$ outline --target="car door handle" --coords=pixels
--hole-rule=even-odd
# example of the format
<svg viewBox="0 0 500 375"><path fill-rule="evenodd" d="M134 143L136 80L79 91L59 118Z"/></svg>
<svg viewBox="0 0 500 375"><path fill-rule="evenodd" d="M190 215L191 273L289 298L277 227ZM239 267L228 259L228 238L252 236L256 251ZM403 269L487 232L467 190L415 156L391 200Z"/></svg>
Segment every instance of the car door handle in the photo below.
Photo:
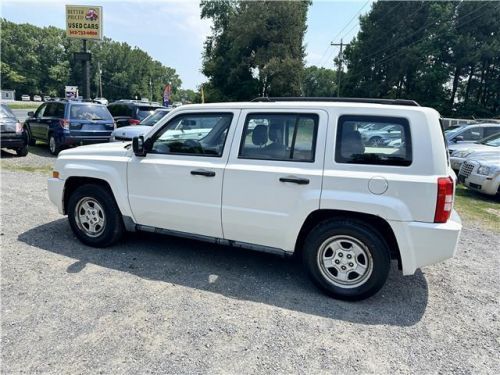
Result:
<svg viewBox="0 0 500 375"><path fill-rule="evenodd" d="M310 180L305 178L291 177L282 177L278 179L281 182L286 182L293 183L301 185L305 185L309 184Z"/></svg>
<svg viewBox="0 0 500 375"><path fill-rule="evenodd" d="M197 175L209 177L213 177L217 174L213 171L206 170L200 169L198 170L193 170L190 172L192 176L193 175Z"/></svg>

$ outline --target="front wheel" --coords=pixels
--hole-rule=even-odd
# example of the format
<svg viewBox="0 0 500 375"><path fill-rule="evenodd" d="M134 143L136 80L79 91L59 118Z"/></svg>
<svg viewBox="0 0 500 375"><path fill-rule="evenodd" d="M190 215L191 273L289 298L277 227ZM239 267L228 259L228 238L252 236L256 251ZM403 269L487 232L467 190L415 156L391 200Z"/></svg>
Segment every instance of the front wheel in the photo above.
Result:
<svg viewBox="0 0 500 375"><path fill-rule="evenodd" d="M16 149L16 154L19 156L23 157L28 155L28 145L24 145L23 147Z"/></svg>
<svg viewBox="0 0 500 375"><path fill-rule="evenodd" d="M80 241L87 245L95 247L106 247L111 245L119 240L123 234L124 228L122 217L119 209L112 194L105 188L99 185L88 184L77 188L71 195L68 202L68 217L71 228Z"/></svg>
<svg viewBox="0 0 500 375"><path fill-rule="evenodd" d="M370 297L379 291L386 281L390 267L390 253L387 245L376 230L361 221L346 219L337 219L321 223L312 230L306 238L303 256L305 266L315 284L328 294L335 298L345 300L360 300Z"/></svg>

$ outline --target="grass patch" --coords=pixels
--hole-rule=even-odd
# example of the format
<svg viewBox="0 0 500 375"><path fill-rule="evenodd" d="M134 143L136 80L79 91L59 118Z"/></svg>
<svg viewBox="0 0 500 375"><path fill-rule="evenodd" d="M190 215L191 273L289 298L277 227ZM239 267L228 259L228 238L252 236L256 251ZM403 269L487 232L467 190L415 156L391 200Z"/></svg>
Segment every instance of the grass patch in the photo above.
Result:
<svg viewBox="0 0 500 375"><path fill-rule="evenodd" d="M464 219L478 222L485 226L498 232L500 232L500 200L496 197L480 194L469 189L462 185L458 185L456 191L455 208Z"/></svg>
<svg viewBox="0 0 500 375"><path fill-rule="evenodd" d="M34 110L38 108L42 103L19 103L15 102L17 103L6 103L10 109L23 109Z"/></svg>
<svg viewBox="0 0 500 375"><path fill-rule="evenodd" d="M31 173L35 172L42 173L50 174L51 171L52 173L53 168L51 165L39 166L17 165L12 164L5 162L1 162L0 167L5 170L14 171L30 172Z"/></svg>

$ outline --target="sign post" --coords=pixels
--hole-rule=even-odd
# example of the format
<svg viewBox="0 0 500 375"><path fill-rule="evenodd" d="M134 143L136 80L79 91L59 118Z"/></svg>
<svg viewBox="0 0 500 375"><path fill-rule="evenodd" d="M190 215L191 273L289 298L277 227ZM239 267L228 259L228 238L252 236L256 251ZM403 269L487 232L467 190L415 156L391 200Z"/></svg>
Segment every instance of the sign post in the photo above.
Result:
<svg viewBox="0 0 500 375"><path fill-rule="evenodd" d="M70 38L83 39L82 52L78 53L75 53L75 60L82 62L83 68L83 81L84 95L85 99L90 99L90 65L91 55L87 48L87 40L101 40L103 32L102 29L102 6L66 5L66 35Z"/></svg>

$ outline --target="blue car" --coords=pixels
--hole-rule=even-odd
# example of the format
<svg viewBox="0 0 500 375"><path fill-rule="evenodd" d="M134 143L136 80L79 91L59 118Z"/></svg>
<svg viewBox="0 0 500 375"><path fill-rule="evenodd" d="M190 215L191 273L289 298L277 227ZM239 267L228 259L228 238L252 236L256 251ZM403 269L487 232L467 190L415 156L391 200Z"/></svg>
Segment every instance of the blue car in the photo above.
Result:
<svg viewBox="0 0 500 375"><path fill-rule="evenodd" d="M114 120L106 106L97 103L87 102L67 101L63 100L44 103L37 109L35 113L29 111L28 118L25 122L25 127L30 145L35 145L37 140L48 143L50 153L56 155L64 148L76 145L105 142L109 142L111 134L115 127Z"/></svg>

